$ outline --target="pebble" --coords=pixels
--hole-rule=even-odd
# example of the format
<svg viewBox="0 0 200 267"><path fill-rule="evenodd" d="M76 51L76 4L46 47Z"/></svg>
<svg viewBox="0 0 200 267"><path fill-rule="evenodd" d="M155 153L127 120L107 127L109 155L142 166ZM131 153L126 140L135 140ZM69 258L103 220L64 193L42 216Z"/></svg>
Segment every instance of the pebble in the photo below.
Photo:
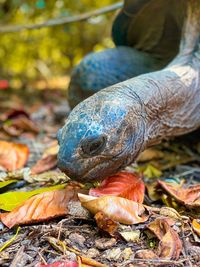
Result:
<svg viewBox="0 0 200 267"><path fill-rule="evenodd" d="M100 253L97 249L93 248L89 248L91 249L88 249L87 253L87 257L91 258L95 258L99 256L100 254Z"/></svg>
<svg viewBox="0 0 200 267"><path fill-rule="evenodd" d="M79 247L83 247L85 246L84 243L86 239L81 235L77 233L71 233L68 238L69 238L70 241L76 245L81 246Z"/></svg>
<svg viewBox="0 0 200 267"><path fill-rule="evenodd" d="M95 241L95 247L99 249L103 249L101 250L107 249L115 245L116 243L116 239L114 238L101 238L96 240Z"/></svg>

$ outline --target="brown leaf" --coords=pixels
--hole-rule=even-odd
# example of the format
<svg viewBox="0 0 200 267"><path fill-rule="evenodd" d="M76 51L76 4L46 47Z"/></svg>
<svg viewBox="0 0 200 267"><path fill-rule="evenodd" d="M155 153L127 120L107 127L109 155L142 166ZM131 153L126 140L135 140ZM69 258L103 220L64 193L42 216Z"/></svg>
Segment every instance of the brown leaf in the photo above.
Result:
<svg viewBox="0 0 200 267"><path fill-rule="evenodd" d="M135 224L140 223L145 221L149 218L148 217L145 213L145 209L143 205L139 203L123 198L114 196L108 196L98 197L98 198L86 195L81 194L77 194L81 202L82 206L89 210L92 214L95 214L100 211L103 211L105 215L115 221L126 224Z"/></svg>
<svg viewBox="0 0 200 267"><path fill-rule="evenodd" d="M4 213L0 214L0 218L3 223L9 228L11 228L16 225L27 224L44 221L60 216L67 215L68 211L68 202L76 196L76 193L74 188L69 185L66 189L58 190L47 192L42 193L32 197L16 208L12 211L8 213Z"/></svg>
<svg viewBox="0 0 200 267"><path fill-rule="evenodd" d="M17 136L21 135L22 132L30 132L36 134L39 132L39 128L36 125L31 119L24 115L19 115L21 116L14 117L10 122L9 120L9 124L5 123L3 126L3 130L11 136Z"/></svg>
<svg viewBox="0 0 200 267"><path fill-rule="evenodd" d="M100 212L97 212L94 218L95 218L98 228L104 231L105 232L109 233L112 237L116 231L118 227L118 223L114 221L110 218L105 215L104 213L99 211Z"/></svg>
<svg viewBox="0 0 200 267"><path fill-rule="evenodd" d="M157 149L153 148L149 148L149 149L144 150L140 155L137 160L139 162L144 162L153 160L162 158L164 157L164 153L161 151Z"/></svg>
<svg viewBox="0 0 200 267"><path fill-rule="evenodd" d="M153 222L148 225L147 228L153 232L160 241L159 244L158 251L157 253L160 258L166 258L178 260L180 253L182 249L182 244L180 239L178 235L172 228L168 222L168 219L164 218L158 218Z"/></svg>
<svg viewBox="0 0 200 267"><path fill-rule="evenodd" d="M144 249L136 251L135 258L150 259L157 259L159 258L152 250L148 249Z"/></svg>
<svg viewBox="0 0 200 267"><path fill-rule="evenodd" d="M178 185L173 183L168 183L159 180L158 183L161 187L163 189L174 198L179 202L189 208L195 208L200 207L200 184L191 186L187 188L183 188L182 185Z"/></svg>
<svg viewBox="0 0 200 267"><path fill-rule="evenodd" d="M38 174L52 169L57 166L57 155L48 155L43 158L42 158L36 162L36 163L31 169L31 174Z"/></svg>
<svg viewBox="0 0 200 267"><path fill-rule="evenodd" d="M133 201L142 203L144 198L145 187L144 183L141 178L141 176L132 173L126 172L120 172L116 174L105 179L98 188L94 188L90 189L89 194L93 196L102 196L111 195L126 198Z"/></svg>
<svg viewBox="0 0 200 267"><path fill-rule="evenodd" d="M23 144L18 144L10 142L2 141L0 141L0 166L1 166L7 170L10 171L14 171L14 170L22 168L26 164L29 154L29 150L27 146Z"/></svg>
<svg viewBox="0 0 200 267"><path fill-rule="evenodd" d="M57 166L57 159L58 145L57 141L54 141L49 148L46 149L43 154L42 158L37 161L35 165L31 168L31 173L34 174L38 174L52 169Z"/></svg>

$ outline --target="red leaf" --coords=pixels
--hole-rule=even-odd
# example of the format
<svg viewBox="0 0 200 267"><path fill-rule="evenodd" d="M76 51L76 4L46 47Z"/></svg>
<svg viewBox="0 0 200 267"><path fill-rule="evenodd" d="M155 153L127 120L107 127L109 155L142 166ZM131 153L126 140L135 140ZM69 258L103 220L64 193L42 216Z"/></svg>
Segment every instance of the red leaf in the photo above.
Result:
<svg viewBox="0 0 200 267"><path fill-rule="evenodd" d="M132 173L124 172L120 172L116 174L105 179L98 188L96 188L90 189L89 194L93 196L104 196L109 195L118 196L132 200L136 202L142 203L144 198L145 186L141 178L137 175Z"/></svg>
<svg viewBox="0 0 200 267"><path fill-rule="evenodd" d="M9 228L11 228L15 225L24 224L28 224L36 222L44 221L60 216L66 215L68 212L68 202L73 199L76 195L75 190L72 186L68 186L66 189L58 190L47 192L42 193L32 197L16 208L12 211L8 213L4 213L0 214L0 218L5 225Z"/></svg>
<svg viewBox="0 0 200 267"><path fill-rule="evenodd" d="M9 142L4 141L0 141L0 166L4 167L6 170L11 171L22 168L26 163L28 158L29 152L29 150L27 146L23 144L17 144Z"/></svg>

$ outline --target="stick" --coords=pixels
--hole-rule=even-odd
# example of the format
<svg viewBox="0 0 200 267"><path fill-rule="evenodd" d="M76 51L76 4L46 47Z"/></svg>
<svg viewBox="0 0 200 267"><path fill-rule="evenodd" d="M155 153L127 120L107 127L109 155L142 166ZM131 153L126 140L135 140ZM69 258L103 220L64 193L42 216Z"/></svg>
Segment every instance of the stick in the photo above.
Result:
<svg viewBox="0 0 200 267"><path fill-rule="evenodd" d="M41 23L36 24L20 25L13 25L3 26L5 25L0 26L0 33L17 32L24 30L28 30L39 29L45 27L51 27L66 24L81 21L86 20L91 17L95 16L99 16L99 15L111 12L120 8L124 5L123 4L122 2L118 2L118 3L101 8L88 12L82 14L76 15L69 17L65 17L61 18L51 19Z"/></svg>

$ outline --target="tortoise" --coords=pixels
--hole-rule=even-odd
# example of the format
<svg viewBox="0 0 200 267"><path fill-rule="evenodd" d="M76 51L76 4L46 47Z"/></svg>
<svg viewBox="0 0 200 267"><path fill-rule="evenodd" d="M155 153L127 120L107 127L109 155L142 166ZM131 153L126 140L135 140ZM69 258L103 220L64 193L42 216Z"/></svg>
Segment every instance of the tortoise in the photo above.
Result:
<svg viewBox="0 0 200 267"><path fill-rule="evenodd" d="M163 61L157 65L153 63L145 73L104 88L78 104L71 112L64 126L58 131L58 139L60 146L58 157L58 165L70 178L82 181L98 180L113 174L135 161L140 152L165 138L169 138L190 132L200 127L200 28L200 0L179 1L174 0L140 0L136 1L125 1L125 13L121 11L112 27L116 42L124 44L129 31L131 31L132 13L137 14L135 19L138 23L139 31L130 36L129 43L135 44L138 39L137 49L145 48L145 59L148 53L160 56L155 58L157 62ZM169 24L169 29L164 31L153 43L146 41L156 35L158 28L168 27ZM152 27L151 21L160 17L160 11L162 19ZM119 20L122 29L118 34L115 24ZM145 60L137 63L141 66L147 64ZM149 12L145 13L148 19L142 13L147 7ZM126 13L131 15L127 22ZM136 48L127 48L128 50L133 49L135 55ZM120 72L119 79L123 80ZM91 79L90 75L84 79ZM136 17L141 15L141 20ZM157 45L158 39L161 46ZM140 24L144 23L140 30ZM108 51L101 53L105 55ZM111 75L113 70L111 66Z"/></svg>
<svg viewBox="0 0 200 267"><path fill-rule="evenodd" d="M178 52L181 35L186 7L186 0L175 0L125 0L124 6L115 19L112 28L112 38L116 46L115 48L109 49L96 53L91 53L85 57L79 65L73 70L70 84L68 90L68 99L71 107L73 107L83 100L101 89L144 73L155 71L160 69L167 65L175 56Z"/></svg>

